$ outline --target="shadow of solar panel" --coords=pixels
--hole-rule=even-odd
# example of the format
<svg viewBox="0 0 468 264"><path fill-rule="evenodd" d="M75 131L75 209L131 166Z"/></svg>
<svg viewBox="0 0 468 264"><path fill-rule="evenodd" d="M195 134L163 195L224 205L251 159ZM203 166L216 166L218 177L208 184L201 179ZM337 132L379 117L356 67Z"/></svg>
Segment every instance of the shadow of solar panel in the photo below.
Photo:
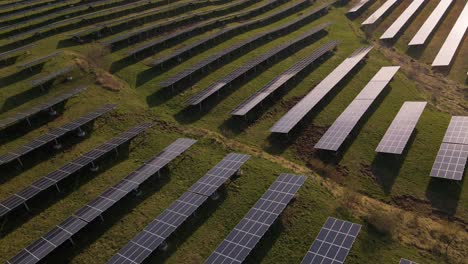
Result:
<svg viewBox="0 0 468 264"><path fill-rule="evenodd" d="M382 139L376 149L377 152L396 154L402 154L403 151L411 135L414 130L419 119L427 103L425 102L405 102L390 126Z"/></svg>
<svg viewBox="0 0 468 264"><path fill-rule="evenodd" d="M431 171L430 176L432 177L443 178L453 180L462 180L464 173L468 157L468 145L446 143L442 143Z"/></svg>
<svg viewBox="0 0 468 264"><path fill-rule="evenodd" d="M361 228L361 225L341 220L331 217L329 217L324 225L301 263L302 264L337 263L344 263L345 260Z"/></svg>
<svg viewBox="0 0 468 264"><path fill-rule="evenodd" d="M388 0L379 8L361 24L364 25L369 25L373 24L383 17L383 15L389 11L395 3L396 4L399 0Z"/></svg>
<svg viewBox="0 0 468 264"><path fill-rule="evenodd" d="M205 263L242 263L258 242L291 200L297 191L305 181L305 177L289 174L281 174L277 179L270 187L267 191L247 214L231 232L227 237L209 257Z"/></svg>
<svg viewBox="0 0 468 264"><path fill-rule="evenodd" d="M243 102L233 110L231 114L241 116L245 115L249 112L256 106L273 93L282 86L292 79L302 71L323 56L337 47L340 41L330 41L322 46L316 50L309 56L300 61L296 64L268 83L261 89L254 94Z"/></svg>
<svg viewBox="0 0 468 264"><path fill-rule="evenodd" d="M445 66L449 66L455 54L463 40L465 34L468 27L468 2L467 2L462 12L455 23L455 24L450 32L441 48L435 58L432 64L433 67Z"/></svg>
<svg viewBox="0 0 468 264"><path fill-rule="evenodd" d="M353 53L337 67L311 91L285 115L277 122L273 126L270 130L273 133L289 133L325 96L347 75L348 75L357 64L364 59L367 54L374 48L370 46L360 48Z"/></svg>
<svg viewBox="0 0 468 264"><path fill-rule="evenodd" d="M204 176L193 185L190 187L189 191L195 193L207 196L210 196L223 184L238 171L240 170L240 168L251 156L242 154L235 153L229 154L220 162L214 167Z"/></svg>
<svg viewBox="0 0 468 264"><path fill-rule="evenodd" d="M392 39L396 37L397 35L408 22L411 18L417 11L418 9L422 7L425 0L413 0L409 6L405 10L393 23L383 34L380 38L381 39Z"/></svg>
<svg viewBox="0 0 468 264"><path fill-rule="evenodd" d="M411 40L408 45L413 46L419 45L423 45L432 33L437 26L442 20L442 18L449 8L454 1L452 0L441 0L437 6L418 31Z"/></svg>
<svg viewBox="0 0 468 264"><path fill-rule="evenodd" d="M297 19L293 21L281 26L268 31L259 33L245 41L235 44L226 49L211 56L172 76L159 84L162 88L171 87L177 83L189 77L193 74L212 64L220 59L230 55L238 51L242 48L255 42L261 39L267 38L288 29L317 14L327 8L336 1L332 1L331 3L327 3L311 11ZM302 39L305 39L316 33L314 29L302 35ZM299 37L297 41L300 39Z"/></svg>

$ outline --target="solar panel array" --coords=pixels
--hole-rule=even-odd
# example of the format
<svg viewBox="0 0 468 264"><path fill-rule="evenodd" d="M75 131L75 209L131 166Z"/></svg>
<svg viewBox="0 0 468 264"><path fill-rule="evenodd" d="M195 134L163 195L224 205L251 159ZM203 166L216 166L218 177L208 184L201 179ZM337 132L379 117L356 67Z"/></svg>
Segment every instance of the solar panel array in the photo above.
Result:
<svg viewBox="0 0 468 264"><path fill-rule="evenodd" d="M209 97L227 86L231 85L235 81L242 77L249 72L254 70L265 62L281 53L291 49L295 45L303 41L311 36L320 32L330 25L330 23L325 23L316 27L297 38L285 43L270 50L266 53L248 62L243 65L208 87L189 99L186 103L188 105L197 105L201 103Z"/></svg>
<svg viewBox="0 0 468 264"><path fill-rule="evenodd" d="M468 2L467 2L462 12L458 18L440 50L437 55L432 64L432 66L449 66L454 56L464 37L468 27Z"/></svg>
<svg viewBox="0 0 468 264"><path fill-rule="evenodd" d="M344 263L347 256L355 240L361 229L361 225L338 219L331 217L329 217L320 231L318 235L301 263L302 264L316 264L327 263L340 264Z"/></svg>
<svg viewBox="0 0 468 264"><path fill-rule="evenodd" d="M442 143L431 171L430 176L440 178L455 180L462 180L464 173L468 157L468 116L453 116L446 132Z"/></svg>
<svg viewBox="0 0 468 264"><path fill-rule="evenodd" d="M78 31L71 34L69 36L74 38L79 39L85 36L95 33L99 33L102 29L109 28L120 25L124 23L128 23L127 24L136 19L144 19L147 17L154 15L159 15L165 12L175 12L177 9L193 5L193 3L183 2L181 3L176 3L175 5L171 5L163 8L160 7L143 11L138 13L123 17L110 21L98 24L93 26L93 27Z"/></svg>
<svg viewBox="0 0 468 264"><path fill-rule="evenodd" d="M35 150L52 142L57 141L61 137L69 133L78 129L82 126L94 120L104 114L114 109L117 105L108 104L73 121L59 127L51 129L45 134L42 135L18 148L0 156L0 165L3 165L13 161L13 160L17 160L21 163L20 158L25 155Z"/></svg>
<svg viewBox="0 0 468 264"><path fill-rule="evenodd" d="M252 21L244 22L236 26L224 29L210 36L178 49L172 52L168 55L157 59L152 61L150 64L153 67L158 67L174 61L179 61L184 57L188 55L192 55L194 50L196 50L201 47L208 45L209 43L218 39L225 40L231 35L245 31L264 24L277 18L281 15L288 13L293 10L303 5L306 1L302 1L290 6L282 9L275 12L271 14L266 17L257 19ZM131 51L131 54L135 54L135 51Z"/></svg>
<svg viewBox="0 0 468 264"><path fill-rule="evenodd" d="M242 263L256 245L293 198L306 179L304 176L288 174L281 174L277 179L250 210L212 254L208 258L205 263L209 264L214 263Z"/></svg>
<svg viewBox="0 0 468 264"><path fill-rule="evenodd" d="M390 126L376 149L377 152L385 153L398 154L402 154L405 147L427 103L425 102L405 102Z"/></svg>
<svg viewBox="0 0 468 264"><path fill-rule="evenodd" d="M103 15L103 12L106 12L105 16L106 15L112 14L108 12L118 11L122 11L124 9L141 5L146 5L148 2L148 0L143 0L134 2L123 5L121 5L103 10L96 11L91 13L87 13L66 19L57 21L29 30L23 31L20 33L12 33L8 39L12 40L16 40L25 37L33 35L40 34L52 29L56 29L62 26L69 25L70 23L79 22L88 18L90 18L96 15ZM95 6L97 3L102 4L116 2L116 0L102 0L98 2L94 2ZM126 2L125 0L121 2ZM26 23L30 23L30 21Z"/></svg>
<svg viewBox="0 0 468 264"><path fill-rule="evenodd" d="M355 66L365 58L368 53L372 50L372 46L359 48L338 66L324 79L287 113L277 122L273 126L270 131L274 133L288 133L320 102L341 80L348 75Z"/></svg>
<svg viewBox="0 0 468 264"><path fill-rule="evenodd" d="M85 3L81 5L78 5L60 10L53 13L45 13L38 16L34 16L34 17L11 24L0 28L0 30L11 30L20 28L22 26L27 26L37 21L41 22L45 19L50 19L53 17L58 17L62 15L65 15L69 13L78 11L85 10L91 7L93 8L99 5L103 4L103 5L111 3L116 2L116 0L102 0L98 1L95 1L91 3ZM52 22L51 24L57 25L62 21ZM51 28L47 25L38 28L42 28L46 29ZM25 32L35 33L33 32L37 29L32 29ZM16 33L10 32L14 35ZM70 20L75 18L69 18Z"/></svg>
<svg viewBox="0 0 468 264"><path fill-rule="evenodd" d="M423 4L426 0L413 0L409 6L405 10L392 24L383 34L380 38L381 39L392 39L396 37L397 35L408 22L411 18Z"/></svg>
<svg viewBox="0 0 468 264"><path fill-rule="evenodd" d="M51 110L55 105L59 104L85 90L88 86L80 86L78 87L54 97L44 102L26 110L17 112L14 115L1 120L0 121L0 131L15 124L26 119L29 124L30 122L30 118L35 115L43 111Z"/></svg>
<svg viewBox="0 0 468 264"><path fill-rule="evenodd" d="M350 14L359 12L367 5L373 2L375 0L360 0L359 2L354 5L351 9L349 9L347 13L351 13Z"/></svg>
<svg viewBox="0 0 468 264"><path fill-rule="evenodd" d="M151 123L144 123L134 127L115 137L103 144L84 154L63 166L58 169L35 181L31 185L9 197L0 203L0 217L2 217L24 205L31 200L44 191L54 186L58 186L58 184L84 168L93 164L100 158L124 144L128 142L150 127Z"/></svg>
<svg viewBox="0 0 468 264"><path fill-rule="evenodd" d="M30 49L31 48L35 46L35 44L30 44L20 47L16 48L12 50L7 51L2 53L0 53L0 60L5 60L12 57L13 56L19 52L25 51Z"/></svg>
<svg viewBox="0 0 468 264"><path fill-rule="evenodd" d="M305 69L309 66L315 62L320 58L330 52L338 46L339 41L330 41L322 46L316 50L310 55L297 63L277 77L268 83L262 88L244 101L231 112L231 115L244 116L265 99L298 75Z"/></svg>
<svg viewBox="0 0 468 264"><path fill-rule="evenodd" d="M441 0L437 6L418 31L411 40L408 45L412 46L419 45L423 45L437 26L442 20L442 18L454 1L455 0Z"/></svg>
<svg viewBox="0 0 468 264"><path fill-rule="evenodd" d="M222 10L228 9L236 6L240 6L244 4L253 1L251 0L243 0L232 3L228 6L224 6L210 10L206 10L198 13L193 14L189 14L184 16L168 19L160 23L149 25L134 31L129 32L125 34L121 34L115 37L108 40L101 42L107 46L111 46L121 41L128 40L133 37L139 36L144 33L148 33L151 31L158 31L162 30L166 27L172 25L194 20L200 20L206 17L210 18L209 17L214 15ZM193 3L190 4L195 8L194 7Z"/></svg>
<svg viewBox="0 0 468 264"><path fill-rule="evenodd" d="M70 65L62 68L52 73L45 76L40 77L29 82L31 87L32 88L36 87L41 86L61 76L69 73L74 70L75 66L74 65Z"/></svg>
<svg viewBox="0 0 468 264"><path fill-rule="evenodd" d="M232 21L236 21L249 18L251 16L280 4L286 1L282 0L269 0L262 4L252 9L230 15L222 18L222 20L218 18L212 19L168 34L160 38L153 40L129 50L127 53L128 56L135 56L139 53L156 47L162 45L168 41L181 38L186 35L195 32L202 32L218 26L223 25ZM164 61L173 59L175 56L168 56L149 63L150 65L155 66L160 65L159 61ZM211 41L220 36L216 34L205 39L204 43ZM285 8L279 11L274 14L285 12ZM179 50L171 53L175 55L179 54ZM263 19L258 19L254 21L263 21L267 18ZM194 44L190 44L194 50L195 48ZM251 22L247 22L242 24L253 23ZM201 43L202 41L196 42Z"/></svg>
<svg viewBox="0 0 468 264"><path fill-rule="evenodd" d="M229 154L198 181L186 192L174 202L154 220L148 225L128 243L115 255L109 260L108 264L137 263L141 263L149 256L180 226L224 183L237 172L240 168L250 157L249 155L234 153Z"/></svg>
<svg viewBox="0 0 468 264"><path fill-rule="evenodd" d="M388 0L370 16L361 24L364 25L371 25L373 24L383 17L397 2L402 1L400 0Z"/></svg>
<svg viewBox="0 0 468 264"><path fill-rule="evenodd" d="M120 200L138 187L142 183L183 152L197 141L190 139L178 139L164 150L139 168L112 187L108 189L97 198L89 203L59 225L24 249L8 261L9 264L33 264L39 262L66 241Z"/></svg>
<svg viewBox="0 0 468 264"><path fill-rule="evenodd" d="M416 262L402 258L401 257L399 264L417 264Z"/></svg>
<svg viewBox="0 0 468 264"><path fill-rule="evenodd" d="M337 151L342 144L377 97L392 79L400 67L398 66L393 66L391 67L382 67L381 69L364 88L326 132L315 146L318 149Z"/></svg>
<svg viewBox="0 0 468 264"><path fill-rule="evenodd" d="M56 51L44 56L42 56L40 57L30 61L18 64L17 67L17 68L22 69L32 68L33 67L47 61L61 53L61 51Z"/></svg>
<svg viewBox="0 0 468 264"><path fill-rule="evenodd" d="M30 8L26 9L21 9L12 11L5 14L0 15L0 20L5 21L9 18L13 17L17 17L21 15L23 15L44 9L51 9L55 7L62 6L63 6L69 3L73 3L77 1L75 0L62 0L62 1L51 3L46 4L48 5L43 5Z"/></svg>
<svg viewBox="0 0 468 264"><path fill-rule="evenodd" d="M190 77L194 74L201 71L221 59L226 57L259 40L277 37L277 33L287 32L292 28L298 25L308 18L315 16L320 12L324 10L329 6L336 1L332 1L331 3L325 4L290 22L268 31L259 33L252 37L242 42L233 45L226 49L222 51L212 55L205 59L178 73L170 77L164 81L160 84L163 88L167 87L171 87L181 81L185 80ZM307 33L302 36L309 34Z"/></svg>

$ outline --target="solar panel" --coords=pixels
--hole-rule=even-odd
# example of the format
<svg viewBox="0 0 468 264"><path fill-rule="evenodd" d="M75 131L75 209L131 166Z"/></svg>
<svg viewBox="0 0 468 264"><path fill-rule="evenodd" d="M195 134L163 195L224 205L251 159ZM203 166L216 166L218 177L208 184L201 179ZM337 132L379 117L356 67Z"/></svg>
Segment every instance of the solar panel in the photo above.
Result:
<svg viewBox="0 0 468 264"><path fill-rule="evenodd" d="M379 8L369 17L361 24L364 25L369 25L373 24L383 17L396 3L400 1L401 0L388 0Z"/></svg>
<svg viewBox="0 0 468 264"><path fill-rule="evenodd" d="M268 60L276 56L282 52L286 51L291 47L295 45L304 40L304 36L300 36L300 37L293 40L282 45L276 47L268 51L264 54L246 63L216 82L189 99L185 104L192 105L197 105L201 103L209 97L243 76L257 67L261 65ZM329 23L325 23L316 27L312 30L305 34L308 36L320 32L330 25Z"/></svg>
<svg viewBox="0 0 468 264"><path fill-rule="evenodd" d="M65 26L75 22L79 22L88 18L94 17L94 16L103 14L103 12L107 12L103 15L113 14L109 12L117 11L121 11L128 7L134 7L140 5L145 5L149 2L146 0L142 0L127 4L114 7L89 13L87 13L80 15L63 20L58 20L60 21L50 23L40 27L29 30L23 31L20 33L14 33L9 36L8 39L13 40L19 39L19 38L41 33L42 32L46 32L47 30L56 29L61 26ZM103 0L98 2L94 2L94 7L97 4L103 4L115 2L117 0ZM30 19L26 24L31 23ZM124 3L127 1L121 1Z"/></svg>
<svg viewBox="0 0 468 264"><path fill-rule="evenodd" d="M210 196L228 179L234 175L240 168L250 157L249 155L240 154L236 153L229 154L220 162L198 181L188 190L191 192L196 193L201 195Z"/></svg>
<svg viewBox="0 0 468 264"><path fill-rule="evenodd" d="M47 61L56 56L62 53L60 52L62 51L56 51L47 55L39 57L31 61L26 62L18 64L17 67L17 68L21 69L25 69L33 67Z"/></svg>
<svg viewBox="0 0 468 264"><path fill-rule="evenodd" d="M187 3L181 2L183 3L178 3L165 7L161 8L161 6L133 14L128 16L122 17L117 18L117 19L95 25L94 27L82 30L69 35L71 37L79 39L84 36L89 35L93 33L97 33L101 30L105 28L110 28L118 26L125 24L123 23L129 24L136 19L144 19L151 16L157 15L161 16L162 14L166 13L170 14L170 12L177 12L178 9L187 7L188 6L192 6L195 8L192 3ZM164 3L169 3L167 2L161 2Z"/></svg>
<svg viewBox="0 0 468 264"><path fill-rule="evenodd" d="M311 91L285 115L277 122L276 122L273 127L269 130L274 133L289 133L323 98L347 75L348 75L357 64L364 59L367 54L371 51L373 46L359 48L337 67Z"/></svg>
<svg viewBox="0 0 468 264"><path fill-rule="evenodd" d="M174 202L154 220L148 225L114 256L110 259L108 263L123 263L121 262L141 263L155 250L180 226L228 179L237 172L240 168L251 156L235 153L230 153L204 176L191 186L187 192L186 192Z"/></svg>
<svg viewBox="0 0 468 264"><path fill-rule="evenodd" d="M231 112L231 115L240 116L244 116L265 99L276 91L299 74L305 69L323 56L330 52L337 47L340 42L338 41L330 41L322 46L307 57L301 60L290 68L274 79L268 83L262 88L244 101Z"/></svg>
<svg viewBox="0 0 468 264"><path fill-rule="evenodd" d="M259 26L265 24L266 21L270 21L277 18L281 15L287 13L293 9L297 8L297 7L302 5L307 1L301 1L291 6L284 8L265 17L241 23L239 25L221 30L214 34L206 38L204 38L191 44L178 49L172 52L168 55L157 59L149 63L153 67L157 67L162 66L168 63L174 62L178 62L187 56L193 56L194 52L200 50L200 48L205 47L211 42L219 39L224 40L246 30L250 30L254 27ZM129 52L129 55L132 55L150 46L154 46L155 43L152 43L136 49ZM266 3L265 2L264 6L269 5L275 1L270 1ZM225 19L223 23L219 23L219 20L215 20L216 23L223 24L227 22ZM236 16L236 19L241 19L241 16ZM262 9L265 7L261 6L256 9ZM158 43L158 40L154 41Z"/></svg>
<svg viewBox="0 0 468 264"><path fill-rule="evenodd" d="M167 87L171 87L182 81L186 80L192 76L192 75L200 72L207 67L211 66L222 58L226 58L232 54L253 43L262 39L268 39L269 42L271 39L279 36L279 33L286 32L292 28L302 23L307 19L315 16L331 5L331 3L327 3L315 9L310 11L297 19L273 29L266 32L261 32L250 38L242 42L234 44L228 48L216 53L184 70L170 77L161 83L160 86L164 88ZM302 35L304 39L316 33L314 29Z"/></svg>
<svg viewBox="0 0 468 264"><path fill-rule="evenodd" d="M453 116L450 123L443 140L443 142L449 143L464 144L468 144L468 116Z"/></svg>
<svg viewBox="0 0 468 264"><path fill-rule="evenodd" d="M380 38L381 39L392 39L397 35L416 12L422 6L425 1L426 0L413 0L409 6L405 10L393 23L383 34Z"/></svg>
<svg viewBox="0 0 468 264"><path fill-rule="evenodd" d="M25 9L15 10L11 11L7 13L2 13L4 14L0 15L0 20L5 21L9 18L13 17L17 17L21 15L26 15L26 14L34 12L39 11L43 9L50 9L46 11L48 11L54 7L63 6L69 3L73 3L77 1L75 0L64 0L52 3L50 3L46 4L48 5L42 5ZM36 12L35 16L38 15Z"/></svg>
<svg viewBox="0 0 468 264"><path fill-rule="evenodd" d="M148 42L142 45L136 47L128 51L127 54L129 56L135 56L139 53L152 48L162 45L167 42L172 40L179 39L188 34L195 32L199 33L230 22L230 21L246 19L253 15L257 14L259 12L264 12L268 9L284 2L283 0L270 0L260 5L248 10L232 14L225 17L221 20L218 18L213 19L170 33L161 38L156 39ZM178 51L174 51L168 56L148 63L154 67L159 65L170 60L174 59ZM206 43L215 39L213 38L219 37L217 33L204 40L200 41L200 42ZM247 24L251 24L253 22L249 22L245 23L241 23L241 25ZM190 44L191 47L194 48L196 44ZM279 10L282 12L284 10ZM238 28L237 26L234 28Z"/></svg>
<svg viewBox="0 0 468 264"><path fill-rule="evenodd" d="M77 158L56 170L37 180L21 191L0 202L1 207L7 210L0 210L0 217L2 217L8 213L24 205L25 203L34 198L43 191L57 184L66 178L91 164L101 157L137 136L152 125L149 123L143 123L132 128L90 151ZM92 155L92 153L95 153L105 147L106 151L100 151L96 154Z"/></svg>
<svg viewBox="0 0 468 264"><path fill-rule="evenodd" d="M437 55L432 64L432 66L449 66L453 58L465 35L466 31L468 27L468 1L463 10L449 34L443 45L439 51Z"/></svg>
<svg viewBox="0 0 468 264"><path fill-rule="evenodd" d="M374 101L377 97L391 80L398 70L399 66L393 67L382 67L381 69L351 103L326 132L315 146L315 148L326 150L337 151L342 144Z"/></svg>
<svg viewBox="0 0 468 264"><path fill-rule="evenodd" d="M0 121L0 131L15 124L23 120L27 120L29 122L31 117L39 113L50 109L54 106L72 97L85 90L88 86L80 86L75 88L68 92L63 93L57 96L52 98L45 102L23 111L18 112L12 116L6 118Z"/></svg>
<svg viewBox="0 0 468 264"><path fill-rule="evenodd" d="M347 13L355 13L359 12L367 5L373 2L375 0L360 0L359 2L354 5L351 9L349 9Z"/></svg>
<svg viewBox="0 0 468 264"><path fill-rule="evenodd" d="M399 263L402 264L417 264L416 262L402 258L401 258Z"/></svg>
<svg viewBox="0 0 468 264"><path fill-rule="evenodd" d="M130 261L133 263L141 263L155 250L181 225L209 198L206 196L190 192L186 192L174 202L142 231L137 235L115 255L110 259L108 263L124 263Z"/></svg>
<svg viewBox="0 0 468 264"><path fill-rule="evenodd" d="M16 159L20 160L19 159L26 154L31 152L47 144L56 140L66 134L80 127L106 113L114 109L117 105L104 105L104 106L77 119L60 127L49 130L49 132L43 135L42 135L26 144L13 150L6 154L0 155L0 165L8 163Z"/></svg>
<svg viewBox="0 0 468 264"><path fill-rule="evenodd" d="M344 263L347 256L355 240L361 229L361 225L338 219L331 217L329 217L320 231L318 235L301 263L302 264L309 264L330 263L337 264Z"/></svg>
<svg viewBox="0 0 468 264"><path fill-rule="evenodd" d="M418 31L411 40L408 45L412 46L419 45L423 45L429 37L436 27L442 20L442 18L452 4L454 0L441 0L437 6Z"/></svg>
<svg viewBox="0 0 468 264"><path fill-rule="evenodd" d="M0 60L4 60L11 57L19 52L28 50L29 49L35 46L37 44L29 44L27 45L13 49L14 50L5 51L7 52L0 53Z"/></svg>
<svg viewBox="0 0 468 264"><path fill-rule="evenodd" d="M205 263L242 263L251 251L285 208L305 181L305 177L289 174L281 174L277 179L250 210L246 215L236 226L226 238L208 258Z"/></svg>
<svg viewBox="0 0 468 264"><path fill-rule="evenodd" d="M390 126L376 149L377 152L385 153L398 154L402 154L405 147L427 103L425 102L405 102Z"/></svg>
<svg viewBox="0 0 468 264"><path fill-rule="evenodd" d="M39 86L41 86L48 82L49 82L63 75L70 73L75 67L74 65L70 65L72 66L67 66L60 69L52 73L45 76L40 77L29 82L32 89L33 88Z"/></svg>
<svg viewBox="0 0 468 264"><path fill-rule="evenodd" d="M13 264L32 264L40 261L58 247L65 241L75 234L110 207L131 191L136 189L140 184L134 183L125 178L107 190L98 197L79 210L73 215L58 225L48 233L34 242L12 258L6 263ZM197 141L189 139L178 139L154 158L147 162L130 175L135 174L141 174L150 173L146 169L147 167L154 167L152 163L157 159L163 159L166 164L171 161L169 158L175 158L175 153L181 154ZM192 199L187 199L183 197L179 201L185 205L190 202L197 203ZM183 206L173 208L179 213L183 212ZM197 195L203 199L208 197ZM133 130L137 131L140 130L136 128ZM193 192L189 195L196 195ZM55 241L56 244L49 243ZM46 240L51 238L52 241ZM154 170L151 168L150 171Z"/></svg>
<svg viewBox="0 0 468 264"><path fill-rule="evenodd" d="M461 180L463 177L468 156L468 117L464 116L453 116L446 132L432 169L430 176L454 180Z"/></svg>

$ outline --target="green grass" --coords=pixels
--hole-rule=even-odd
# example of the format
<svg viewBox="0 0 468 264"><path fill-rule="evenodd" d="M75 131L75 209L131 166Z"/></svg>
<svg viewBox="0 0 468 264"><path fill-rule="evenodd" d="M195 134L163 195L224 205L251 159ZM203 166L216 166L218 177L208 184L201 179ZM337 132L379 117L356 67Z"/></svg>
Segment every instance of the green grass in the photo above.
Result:
<svg viewBox="0 0 468 264"><path fill-rule="evenodd" d="M171 97L157 97L160 82L200 60L257 34L291 21L297 13L272 24L246 32L197 55L167 72L154 76L142 85L137 85L137 74L147 69L144 63L148 59L129 65L114 74L128 83L129 87L117 92L106 91L93 83L87 91L67 103L63 115L7 143L2 140L1 154L53 128L68 122L105 103L117 103L119 108L97 120L90 135L74 144L67 144L62 152L37 154L31 159L43 161L25 170L7 175L0 185L1 200L29 185L35 180L139 122L153 120L159 125L132 142L129 153L107 159L98 173L82 173L66 183L61 194L51 192L44 196L45 205L31 204L32 213L18 212L18 221L9 220L3 224L4 235L0 240L0 261L5 261L135 169L178 137L194 137L200 141L169 166L162 179L151 180L144 184L142 197L128 197L104 215L105 222L94 224L76 239L76 247L67 246L52 258L51 263L104 263L135 235L229 152L241 150L214 141L209 135L192 134L190 128L211 130L228 138L308 167L348 188L425 216L440 211L464 221L468 220L468 194L464 186L431 180L428 176L451 114L439 111L432 104L431 95L422 91L401 70L359 129L359 134L347 142L347 147L340 157L328 162L319 158L312 148L318 139L312 135L331 125L380 67L392 65L378 49L373 50L364 66L337 89L327 104L315 110L308 122L293 136L280 142L270 140L268 130L295 102L309 91L335 67L357 48L368 43L358 24L377 4L358 19L351 21L344 16L347 7L334 8L330 13L295 31L275 39L213 71L193 86ZM437 263L448 262L444 257L406 245L380 233L350 212L314 177L308 177L297 198L249 257L248 263L299 263L328 216L334 216L363 224L363 228L346 263L396 263L402 256L420 263ZM292 171L266 159L255 156L245 164L242 176L228 184L220 200L207 202L190 222L174 234L169 241L171 246L169 252L154 254L150 261L156 263L200 263L208 257L280 173ZM326 21L335 22L325 37L312 42L285 59L266 69L243 85L210 102L210 107L201 112L184 112L183 102L244 63ZM230 120L230 111L249 96L300 59L332 39L342 40L334 55L315 68L298 84L265 108L264 112L247 125L244 121ZM375 148L404 101L429 99L429 104L417 126L417 131L405 154L399 159L376 157ZM72 83L57 84L46 94L34 93L12 100L12 96L28 91L28 81L69 63L69 57L61 56L45 65L41 73L17 76L22 80L8 85L0 84L1 118L29 107L80 83L92 83L92 76L76 72ZM22 56L18 61L24 61L54 51L59 41L65 38L66 32L39 41L31 55ZM156 58L215 33L216 29L169 48L151 57ZM458 81L462 67L466 69L466 61L457 59L448 77ZM131 46L109 55L102 64L122 59ZM396 13L401 13L402 5L375 30L376 39ZM68 50L86 54L95 44L71 46ZM15 65L2 68L0 78L16 73ZM404 52L406 32L395 47L400 52ZM428 47L421 61L427 62L433 49ZM416 198L414 205L402 204L407 196ZM414 33L420 20L416 20L406 31ZM447 26L441 25L439 32L447 34ZM418 18L434 5L430 2ZM442 103L438 109L451 109ZM265 17L277 9L258 16ZM466 52L466 45L459 54ZM313 9L315 5L300 12Z"/></svg>

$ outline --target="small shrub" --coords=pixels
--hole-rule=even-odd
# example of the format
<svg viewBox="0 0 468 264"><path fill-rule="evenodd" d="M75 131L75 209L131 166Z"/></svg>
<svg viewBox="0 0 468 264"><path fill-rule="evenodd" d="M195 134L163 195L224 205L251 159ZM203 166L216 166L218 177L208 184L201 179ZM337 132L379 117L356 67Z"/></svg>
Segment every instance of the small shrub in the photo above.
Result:
<svg viewBox="0 0 468 264"><path fill-rule="evenodd" d="M402 221L401 213L389 212L383 210L377 209L371 209L365 219L367 223L373 227L379 232L387 235L393 238L396 237L397 233Z"/></svg>

